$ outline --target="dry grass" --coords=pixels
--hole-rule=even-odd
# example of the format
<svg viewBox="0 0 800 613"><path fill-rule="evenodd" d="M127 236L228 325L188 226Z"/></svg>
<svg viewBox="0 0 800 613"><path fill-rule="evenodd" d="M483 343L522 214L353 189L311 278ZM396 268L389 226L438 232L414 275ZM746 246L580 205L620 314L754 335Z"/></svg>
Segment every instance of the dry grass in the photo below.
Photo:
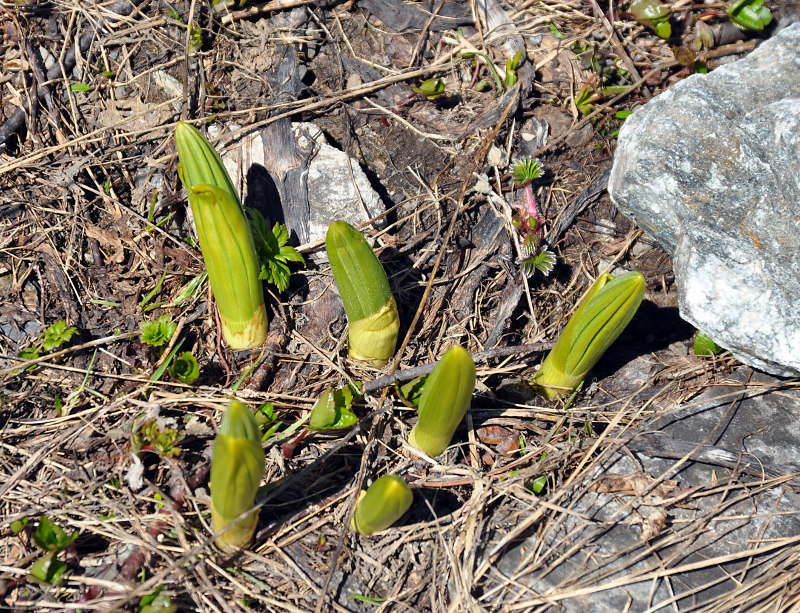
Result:
<svg viewBox="0 0 800 613"><path fill-rule="evenodd" d="M459 55L467 47L487 52L502 71L508 39L481 21L456 44L440 44L440 30L396 34L350 2L320 9L315 2L289 0L213 17L201 3L147 3L122 18L103 3L3 4L3 119L24 103L33 111L0 158L0 379L0 505L0 594L7 609L44 611L136 610L141 598L162 585L183 611L555 611L566 601L591 603L593 594L642 582L666 582L683 572L741 562L736 588L692 611L777 611L797 601L798 537L754 543L747 549L689 564L684 553L701 545L710 522L788 482L790 475L742 483L736 470L726 471L717 482L668 494L670 470L599 494L596 488L632 433L649 419L726 380L734 360L701 361L667 348L690 334L677 324L670 259L590 188L611 162L618 111L641 104L681 75L668 46L631 19L617 15L612 28L595 0L509 2L503 6L527 52L529 82L497 97L470 87L473 67ZM416 457L404 443L415 416L396 399L391 387L375 388L359 409L363 426L340 437L309 436L290 451L295 434L274 436L267 442L268 474L259 530L252 549L228 558L215 549L208 522L207 468L218 416L232 393L254 406L270 401L287 429L299 423L323 389L386 374L362 370L343 356L341 313L322 323L312 317L330 295L330 272L324 263L297 272L289 293L268 298L274 310L271 337L262 353L232 355L221 347L205 290L177 304L182 287L202 270L176 174L172 132L178 118L205 121L242 124L219 141L220 148L285 117L315 121L370 172L394 203L377 241L401 308L403 343L388 373L432 362L455 342L480 355L478 392L452 449L438 460ZM516 380L531 377L544 341L552 341L590 279L613 265L641 269L648 280L648 300L672 318L645 334L623 336L615 361L624 373L607 372L575 399L568 413L521 394ZM508 160L520 152L523 132L546 106L566 121L537 152L548 173L536 190L552 227L564 218L569 231L551 238L560 262L553 276L524 278L517 271ZM370 538L355 538L345 527L360 486L387 472L407 475L417 500L399 526ZM138 340L138 324L164 312L178 323L182 348L198 357L203 375L193 387L153 376L161 355ZM43 514L79 539L59 557L70 566L62 586L42 586L26 578L39 553L29 536ZM275 101L268 75L278 44L299 44L315 79L298 99ZM565 570L566 562L606 531L637 518L645 535L612 561ZM596 102L593 112L581 116L574 99L592 76L592 59L620 61L630 90ZM144 486L132 488L132 436L148 419L183 434L175 458L141 450ZM74 75L57 77L32 98L36 67L29 49L45 48L57 59L88 32L91 45L78 54ZM15 357L58 319L80 330L65 348L25 362ZM397 107L411 85L432 75L444 79L451 101ZM525 440L525 448L506 457L480 435L486 426L498 426ZM482 215L492 209L504 220L501 232L483 249L471 244ZM588 502L611 492L620 503L600 524L587 515ZM293 30L270 18L294 8L304 27ZM348 80L354 61L378 74L372 81ZM712 498L718 502L691 516L678 512ZM11 522L30 517L29 528L15 536ZM148 304L162 306L146 313L140 303L164 279ZM531 482L546 474L545 492L533 494ZM489 193L474 190L479 173L488 179ZM500 161L487 166L487 153L495 146ZM647 506L678 520L668 525ZM192 34L201 31L202 47L193 49ZM632 363L646 375L627 379ZM90 91L69 91L74 83L87 83ZM675 585L674 601L687 595ZM310 255L319 243L300 247ZM748 386L734 379L733 392Z"/></svg>

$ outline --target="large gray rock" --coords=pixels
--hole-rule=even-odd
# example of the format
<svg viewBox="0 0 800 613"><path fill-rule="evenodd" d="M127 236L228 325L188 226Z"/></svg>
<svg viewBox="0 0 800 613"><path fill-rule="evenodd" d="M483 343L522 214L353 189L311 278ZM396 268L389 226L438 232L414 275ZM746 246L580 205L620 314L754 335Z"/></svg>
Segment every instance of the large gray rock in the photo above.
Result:
<svg viewBox="0 0 800 613"><path fill-rule="evenodd" d="M745 58L723 66L706 75L693 75L652 100L629 117L621 131L609 185L612 201L673 255L682 317L730 350L741 361L782 377L800 375L800 155L800 24L794 24L760 46Z"/></svg>

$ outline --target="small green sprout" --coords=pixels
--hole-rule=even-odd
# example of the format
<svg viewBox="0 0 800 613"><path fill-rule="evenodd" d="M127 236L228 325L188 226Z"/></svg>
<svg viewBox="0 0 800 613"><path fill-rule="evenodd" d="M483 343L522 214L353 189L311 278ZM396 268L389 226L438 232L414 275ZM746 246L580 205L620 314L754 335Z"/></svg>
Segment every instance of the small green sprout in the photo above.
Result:
<svg viewBox="0 0 800 613"><path fill-rule="evenodd" d="M198 363L195 357L189 352L182 352L177 354L168 370L171 377L186 384L192 384L199 376L200 372Z"/></svg>
<svg viewBox="0 0 800 613"><path fill-rule="evenodd" d="M64 320L59 320L50 326L38 336L37 342L33 345L22 350L17 355L21 358L27 360L35 359L39 358L42 351L46 353L59 349L66 343L70 341L77 331L76 327L68 326ZM32 370L35 366L27 366L27 370Z"/></svg>
<svg viewBox="0 0 800 613"><path fill-rule="evenodd" d="M329 389L324 392L312 408L308 426L309 430L323 430L349 428L358 422L358 418L351 410L352 402L358 395L358 390L354 392L350 385L340 390Z"/></svg>
<svg viewBox="0 0 800 613"><path fill-rule="evenodd" d="M710 356L717 355L725 350L724 348L718 345L707 335L698 331L695 337L693 349L696 356Z"/></svg>
<svg viewBox="0 0 800 613"><path fill-rule="evenodd" d="M668 39L671 35L671 26L669 22L671 15L671 8L667 5L662 4L656 0L635 0L630 4L629 9L639 23L653 29L659 38Z"/></svg>
<svg viewBox="0 0 800 613"><path fill-rule="evenodd" d="M443 80L438 78L432 78L424 81L418 87L412 86L412 90L417 94L426 98L431 99L438 97L444 94L445 90L445 86Z"/></svg>
<svg viewBox="0 0 800 613"><path fill-rule="evenodd" d="M413 502L413 494L405 481L401 477L394 475L384 475L378 479L365 491L361 491L351 522L351 527L360 534L366 536L382 531L390 527L406 513Z"/></svg>
<svg viewBox="0 0 800 613"><path fill-rule="evenodd" d="M41 336L42 348L46 353L59 348L64 344L70 341L73 336L77 331L77 327L67 326L65 321L60 320L52 324Z"/></svg>
<svg viewBox="0 0 800 613"><path fill-rule="evenodd" d="M239 521L240 516L254 507L256 494L265 473L265 457L261 442L261 432L250 409L234 398L229 404L221 422L214 446L210 480L212 525L215 533L221 533L216 541L223 550L228 551L246 547L252 541L258 521L258 510L252 511Z"/></svg>
<svg viewBox="0 0 800 613"><path fill-rule="evenodd" d="M304 260L294 247L287 245L289 234L286 226L276 222L271 229L261 214L256 209L248 208L247 210L261 267L259 278L274 284L281 293L288 288L291 274L288 263L293 261L304 265Z"/></svg>
<svg viewBox="0 0 800 613"><path fill-rule="evenodd" d="M411 446L424 452L432 457L442 454L450 443L455 432L470 405L476 382L476 371L473 359L465 349L459 346L454 346L445 353L425 382L419 404L419 420L410 433L408 441Z"/></svg>
<svg viewBox="0 0 800 613"><path fill-rule="evenodd" d="M518 80L517 71L522 59L522 50L519 50L512 59L507 57L505 71L506 73L504 81L504 86L508 89L512 88Z"/></svg>
<svg viewBox="0 0 800 613"><path fill-rule="evenodd" d="M522 241L520 259L518 263L523 271L530 276L537 270L546 276L552 271L555 263L555 254L542 246L545 219L540 213L531 186L531 182L543 174L541 165L537 160L530 158L523 158L513 163L510 170L513 182L524 187L525 202L519 209L512 219L512 223L520 232Z"/></svg>
<svg viewBox="0 0 800 613"><path fill-rule="evenodd" d="M41 516L37 530L32 534L32 539L39 548L46 552L44 556L36 561L31 568L30 577L35 581L46 584L55 585L60 584L64 573L67 569L67 565L57 559L58 553L72 545L78 536L77 531L70 535L49 520L48 516Z"/></svg>
<svg viewBox="0 0 800 613"><path fill-rule="evenodd" d="M349 357L376 367L383 367L394 354L399 327L399 317L396 302L393 296L383 267L364 237L357 229L343 221L335 221L330 225L326 237L326 249L334 277L349 323Z"/></svg>
<svg viewBox="0 0 800 613"><path fill-rule="evenodd" d="M615 278L608 274L601 275L590 288L563 330L555 345L533 378L539 392L551 400L570 394L579 386L589 372L629 323L638 309L645 292L644 276L638 272L629 272Z"/></svg>
<svg viewBox="0 0 800 613"><path fill-rule="evenodd" d="M70 535L50 521L48 517L43 515L40 519L37 529L32 535L32 539L39 548L47 552L58 552L70 546L76 539L78 535L77 531Z"/></svg>
<svg viewBox="0 0 800 613"><path fill-rule="evenodd" d="M140 323L141 337L141 341L145 344L155 347L161 346L169 342L177 328L177 324L173 322L168 314L164 314L158 320L152 321L144 321Z"/></svg>
<svg viewBox="0 0 800 613"><path fill-rule="evenodd" d="M165 586L158 586L153 592L141 598L138 609L138 613L174 613L178 610L177 606L167 594L163 592Z"/></svg>
<svg viewBox="0 0 800 613"><path fill-rule="evenodd" d="M761 31L771 22L773 17L769 9L763 5L763 0L736 0L724 10L725 12L736 26L743 30L754 30Z"/></svg>

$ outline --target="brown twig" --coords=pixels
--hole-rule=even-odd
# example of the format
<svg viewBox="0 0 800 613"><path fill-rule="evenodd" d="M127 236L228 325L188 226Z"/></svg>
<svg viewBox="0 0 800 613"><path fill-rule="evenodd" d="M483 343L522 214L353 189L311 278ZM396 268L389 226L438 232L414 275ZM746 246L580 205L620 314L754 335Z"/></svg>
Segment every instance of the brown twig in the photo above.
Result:
<svg viewBox="0 0 800 613"><path fill-rule="evenodd" d="M410 381L418 377L430 374L436 366L437 361L386 375L365 383L362 388L364 393L370 393L397 383ZM549 350L554 346L553 342L545 342L496 348L472 354L473 360L477 362L486 362L493 359L506 357L517 354L538 353Z"/></svg>

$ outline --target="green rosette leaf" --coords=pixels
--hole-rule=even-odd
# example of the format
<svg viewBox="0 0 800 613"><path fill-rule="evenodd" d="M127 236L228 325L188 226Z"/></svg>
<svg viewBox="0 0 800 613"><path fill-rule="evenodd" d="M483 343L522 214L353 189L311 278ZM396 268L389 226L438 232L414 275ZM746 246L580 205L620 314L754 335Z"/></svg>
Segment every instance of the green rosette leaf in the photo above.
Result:
<svg viewBox="0 0 800 613"><path fill-rule="evenodd" d="M432 457L440 455L447 448L459 424L463 419L470 404L475 387L476 373L474 361L468 352L460 346L454 346L445 353L425 382L419 402L419 421L409 434L409 444Z"/></svg>

